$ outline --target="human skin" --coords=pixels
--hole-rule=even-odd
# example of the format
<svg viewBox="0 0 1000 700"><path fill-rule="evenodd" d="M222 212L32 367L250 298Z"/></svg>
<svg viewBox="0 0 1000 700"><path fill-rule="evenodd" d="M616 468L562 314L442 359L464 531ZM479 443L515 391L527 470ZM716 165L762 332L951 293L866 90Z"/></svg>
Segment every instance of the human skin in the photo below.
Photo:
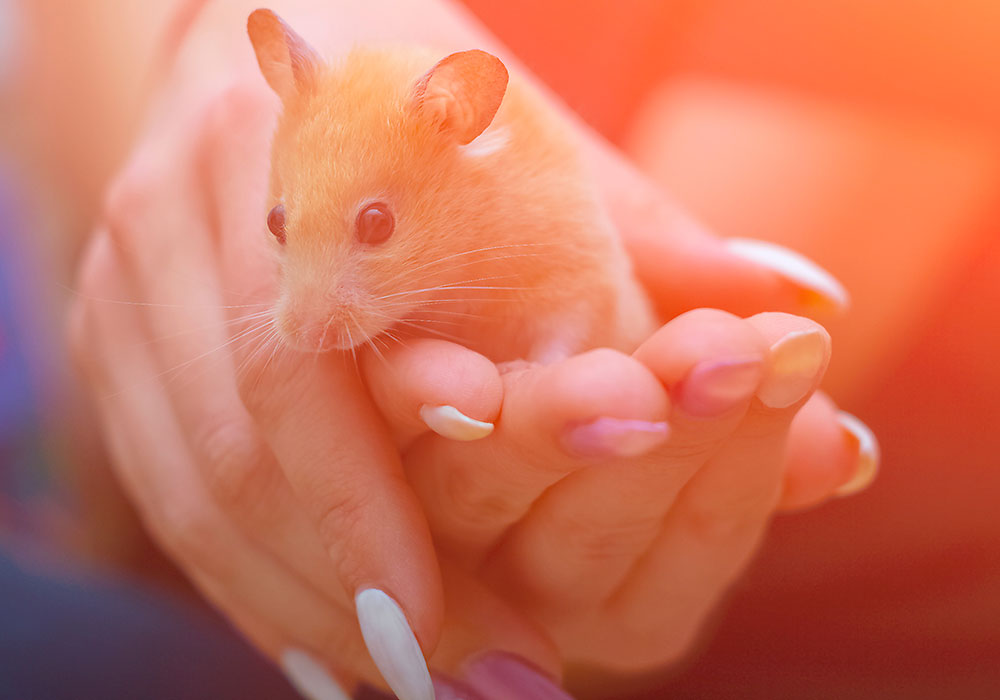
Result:
<svg viewBox="0 0 1000 700"><path fill-rule="evenodd" d="M363 587L388 591L399 604L433 666L451 671L474 651L511 649L556 674L564 658L627 669L667 663L682 654L710 607L745 563L776 504L820 500L853 476L859 456L827 399L814 400L795 438L816 448L790 469L809 496L782 494L782 454L791 418L816 387L829 354L826 335L810 321L792 316L759 316L746 321L708 310L675 319L632 357L601 351L546 368L529 367L502 375L471 352L445 344L417 344L382 362L362 364L376 396L372 405L350 359L257 351L246 310L263 310L273 297L273 263L262 248L268 141L276 104L256 75L242 29L249 3L206 8L156 101L153 118L109 197L106 224L93 239L83 269L73 334L77 357L97 391L104 430L120 473L152 531L208 596L274 659L297 647L353 675L377 680L353 620L352 598ZM688 221L590 136L590 157L600 163L607 204L665 318L706 303L744 313L768 306L788 308L803 290L779 274L738 257ZM671 439L630 458L568 452L562 430L594 415L671 425ZM410 4L376 27L381 37L494 46L448 6ZM428 375L446 394L434 398L481 420L494 420L503 400L505 415L490 441L459 446L423 432L414 411ZM819 358L791 403L775 409L754 398L773 384L779 341L792 332L815 338ZM343 36L313 39L331 51L357 36L367 16L385 17L377 3L345 4L323 25L323 10L304 3L273 3L299 25L334 27ZM712 393L684 387L696 367L711 368L737 360L759 373L698 421L688 415ZM503 493L506 498L471 543L460 537L469 530L447 481L458 473L480 494ZM652 624L650 602L662 598L672 561L703 562L688 581L674 581L680 603L651 631L634 623ZM621 512L594 513L595 494L607 493L609 478L624 495L658 494ZM621 590L635 589L621 609L581 622L575 611L592 610ZM595 585L578 591L568 606L559 604L567 565ZM550 509L527 510L543 491L573 472L581 478L561 480ZM593 523L576 547L565 546L564 523ZM668 544L645 566L631 566L660 539ZM480 474L467 469L489 455L506 455ZM396 372L416 360L441 374ZM588 535L604 545L598 558ZM500 601L490 585L511 593ZM521 474L513 485L496 479ZM429 533L441 543L438 558ZM633 534L609 540L606 532Z"/></svg>

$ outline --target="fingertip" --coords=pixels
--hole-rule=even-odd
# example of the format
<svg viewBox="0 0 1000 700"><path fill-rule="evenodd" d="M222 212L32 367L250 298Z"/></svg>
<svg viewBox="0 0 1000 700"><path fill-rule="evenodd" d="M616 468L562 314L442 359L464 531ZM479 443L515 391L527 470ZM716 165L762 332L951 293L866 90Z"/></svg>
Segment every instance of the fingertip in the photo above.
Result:
<svg viewBox="0 0 1000 700"><path fill-rule="evenodd" d="M775 274L798 291L799 305L805 309L840 312L846 310L850 302L848 292L840 282L827 271L805 256L792 250L770 242L752 239L730 238L723 242L729 253L763 267Z"/></svg>
<svg viewBox="0 0 1000 700"><path fill-rule="evenodd" d="M809 319L784 313L770 312L755 315L747 320L761 335L769 347L769 357L764 377L756 394L762 405L771 409L783 409L791 407L806 399L816 388L825 372L831 358L831 340L827 331L819 324Z"/></svg>
<svg viewBox="0 0 1000 700"><path fill-rule="evenodd" d="M791 425L786 456L786 466L779 508L783 510L798 510L818 505L835 496L847 496L864 489L875 477L879 460L878 445L873 433L853 416L840 410L828 396L820 392L811 397L794 418Z"/></svg>
<svg viewBox="0 0 1000 700"><path fill-rule="evenodd" d="M747 405L760 383L768 353L766 344L757 331L743 320L729 313L713 309L697 309L675 318L658 331L637 350L633 357L645 364L669 390L677 408L687 416L704 418L717 416Z"/></svg>
<svg viewBox="0 0 1000 700"><path fill-rule="evenodd" d="M620 447L627 443L626 451L633 452L642 444L661 441L668 432L664 421L669 413L670 401L666 391L653 374L642 363L617 351L598 349L572 357L560 363L531 372L509 375L517 387L507 387L507 395L517 397L505 407L505 420L528 431L548 433L563 452L567 449L566 434L583 425L598 425L602 445L608 441L603 439L614 433L613 442ZM607 420L613 421L616 425L609 427Z"/></svg>
<svg viewBox="0 0 1000 700"><path fill-rule="evenodd" d="M373 661L386 682L396 695L403 700L434 700L435 696L433 685L425 658L425 652L421 647L406 614L394 598L378 588L367 588L358 592L355 598L356 611L363 639Z"/></svg>
<svg viewBox="0 0 1000 700"><path fill-rule="evenodd" d="M430 429L450 439L463 440L479 439L489 434L500 413L503 396L503 384L496 366L485 356L450 342L434 339L418 339L377 354L368 352L364 357L363 369L368 387L373 399L399 442L407 442Z"/></svg>
<svg viewBox="0 0 1000 700"><path fill-rule="evenodd" d="M861 492L869 487L877 475L880 466L881 454L878 441L872 430L855 416L844 411L839 411L838 417L846 437L852 446L852 451L856 451L857 456L854 472L848 481L842 484L833 494L838 497L847 497Z"/></svg>
<svg viewBox="0 0 1000 700"><path fill-rule="evenodd" d="M453 406L424 404L419 408L419 414L427 427L443 437L458 441L475 441L489 436L494 431L494 423L476 420L465 415Z"/></svg>

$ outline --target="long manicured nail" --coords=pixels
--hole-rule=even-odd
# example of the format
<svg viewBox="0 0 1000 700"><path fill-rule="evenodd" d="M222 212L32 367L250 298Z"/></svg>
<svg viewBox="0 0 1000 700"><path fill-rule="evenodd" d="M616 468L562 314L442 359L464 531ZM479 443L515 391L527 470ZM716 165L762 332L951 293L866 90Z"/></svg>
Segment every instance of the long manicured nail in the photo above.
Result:
<svg viewBox="0 0 1000 700"><path fill-rule="evenodd" d="M474 658L463 665L462 676L466 682L488 700L573 700L571 696L558 685L556 681L528 661L518 656L505 652L490 652Z"/></svg>
<svg viewBox="0 0 1000 700"><path fill-rule="evenodd" d="M419 413L426 425L432 430L442 436L456 441L472 441L484 438L492 433L494 429L494 424L473 419L465 415L455 408L448 405L432 405L426 404L420 407Z"/></svg>
<svg viewBox="0 0 1000 700"><path fill-rule="evenodd" d="M696 364L679 383L675 392L675 398L679 407L687 414L700 417L710 417L719 415L733 408L753 395L760 382L763 372L762 363L759 358L748 357L740 359L706 361Z"/></svg>
<svg viewBox="0 0 1000 700"><path fill-rule="evenodd" d="M564 445L571 453L588 457L633 457L641 455L664 442L669 434L668 424L663 421L654 422L639 420L602 417L586 423L571 425L564 432L563 437Z"/></svg>
<svg viewBox="0 0 1000 700"><path fill-rule="evenodd" d="M402 610L392 598L382 591L374 588L360 591L355 598L356 610L363 638L373 661L386 682L401 700L434 700L435 695L431 679L422 651Z"/></svg>
<svg viewBox="0 0 1000 700"><path fill-rule="evenodd" d="M281 656L281 665L284 672L289 681L298 693L309 700L350 700L350 697L330 675L326 669L307 653L298 649L286 649Z"/></svg>
<svg viewBox="0 0 1000 700"><path fill-rule="evenodd" d="M849 304L849 295L843 286L828 272L807 258L782 246L767 242L752 239L730 238L725 243L730 252L771 269L794 284L804 293L803 301L810 305L832 306L838 309L845 309Z"/></svg>
<svg viewBox="0 0 1000 700"><path fill-rule="evenodd" d="M757 392L758 398L766 405L773 408L785 408L803 399L816 382L816 375L822 370L826 355L826 336L818 329L790 332L778 340L770 347L771 361L766 377Z"/></svg>
<svg viewBox="0 0 1000 700"><path fill-rule="evenodd" d="M846 497L857 493L867 488L874 480L878 471L880 460L880 449L874 433L862 422L854 416L841 410L838 417L847 439L858 449L858 462L854 476L834 492L837 496Z"/></svg>

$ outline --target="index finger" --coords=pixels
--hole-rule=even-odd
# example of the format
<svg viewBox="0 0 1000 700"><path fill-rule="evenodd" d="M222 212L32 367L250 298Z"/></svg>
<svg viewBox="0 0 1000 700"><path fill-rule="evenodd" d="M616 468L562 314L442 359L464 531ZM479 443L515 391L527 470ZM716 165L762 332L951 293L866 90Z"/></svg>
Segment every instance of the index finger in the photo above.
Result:
<svg viewBox="0 0 1000 700"><path fill-rule="evenodd" d="M418 501L403 476L400 460L388 433L362 385L356 365L344 354L316 355L296 352L274 340L272 346L236 348L241 397L282 469L290 487L317 528L321 540L334 561L346 593L355 599L361 629L376 666L401 699L424 700L434 697L424 655L434 648L443 618L442 582L429 531ZM212 152L211 176L218 238L228 293L235 302L273 301L274 267L265 247L254 245L255 237L264 237L261 173L246 166L248 151L238 123L232 129L220 131Z"/></svg>

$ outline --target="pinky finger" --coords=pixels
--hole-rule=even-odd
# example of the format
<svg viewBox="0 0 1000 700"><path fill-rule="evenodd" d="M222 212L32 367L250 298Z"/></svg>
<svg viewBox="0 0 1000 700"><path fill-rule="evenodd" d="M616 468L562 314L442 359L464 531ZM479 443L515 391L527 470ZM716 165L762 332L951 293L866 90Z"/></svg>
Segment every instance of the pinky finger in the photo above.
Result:
<svg viewBox="0 0 1000 700"><path fill-rule="evenodd" d="M332 671L328 666L317 660L317 656L296 646L290 646L282 632L259 618L252 612L224 594L222 588L203 572L193 570L188 572L193 582L226 616L245 637L259 650L279 665L288 681L302 697L308 700L350 700L350 694L345 690L357 684L357 678L348 678L346 673ZM347 629L353 623L345 617L339 623Z"/></svg>

